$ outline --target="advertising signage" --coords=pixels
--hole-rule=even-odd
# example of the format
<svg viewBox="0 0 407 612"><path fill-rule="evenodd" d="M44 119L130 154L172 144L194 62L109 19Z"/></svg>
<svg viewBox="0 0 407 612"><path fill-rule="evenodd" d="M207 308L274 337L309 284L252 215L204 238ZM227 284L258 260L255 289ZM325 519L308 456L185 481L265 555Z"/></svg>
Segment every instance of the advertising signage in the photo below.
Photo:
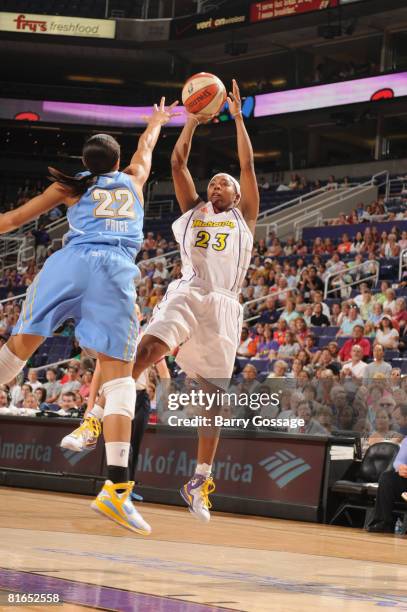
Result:
<svg viewBox="0 0 407 612"><path fill-rule="evenodd" d="M171 39L180 39L193 37L208 33L227 30L236 27L245 25L249 23L249 17L248 8L243 7L239 8L240 3L236 3L236 6L233 11L226 14L215 14L211 13L200 15L191 16L173 19L171 25Z"/></svg>
<svg viewBox="0 0 407 612"><path fill-rule="evenodd" d="M334 7L338 5L338 0L266 0L268 1L257 2L253 3L250 8L250 22L254 23L276 18L289 16L314 11L321 10Z"/></svg>
<svg viewBox="0 0 407 612"><path fill-rule="evenodd" d="M102 19L93 19L78 17L52 16L37 14L16 13L0 12L0 31L13 32L19 34L34 34L47 35L68 36L93 38L115 39L116 22L114 20Z"/></svg>

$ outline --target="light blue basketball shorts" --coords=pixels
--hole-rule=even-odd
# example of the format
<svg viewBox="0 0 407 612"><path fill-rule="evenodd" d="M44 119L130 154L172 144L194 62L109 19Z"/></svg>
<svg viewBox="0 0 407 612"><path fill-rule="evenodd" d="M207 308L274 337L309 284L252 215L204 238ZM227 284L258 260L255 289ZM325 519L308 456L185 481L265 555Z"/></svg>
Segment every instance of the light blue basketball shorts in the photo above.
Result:
<svg viewBox="0 0 407 612"><path fill-rule="evenodd" d="M57 252L47 259L43 268L30 286L18 321L11 334L29 334L49 337L67 318L75 319L75 334L81 346L125 361L133 361L135 353L139 326L136 311L136 293L134 281L140 273L133 260L117 246L99 245L70 245Z"/></svg>

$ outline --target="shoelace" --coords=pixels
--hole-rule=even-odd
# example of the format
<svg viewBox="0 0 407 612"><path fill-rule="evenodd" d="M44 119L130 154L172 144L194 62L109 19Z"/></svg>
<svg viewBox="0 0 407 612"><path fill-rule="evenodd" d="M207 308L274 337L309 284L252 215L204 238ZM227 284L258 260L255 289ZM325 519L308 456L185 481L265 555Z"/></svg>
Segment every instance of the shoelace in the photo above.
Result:
<svg viewBox="0 0 407 612"><path fill-rule="evenodd" d="M102 430L100 421L95 417L90 416L85 419L79 428L79 431L82 431L86 429L90 429L95 437L99 436Z"/></svg>
<svg viewBox="0 0 407 612"><path fill-rule="evenodd" d="M209 499L209 494L213 493L215 490L215 484L212 478L210 476L203 484L201 490L201 495L205 506L209 509L212 507L212 503Z"/></svg>

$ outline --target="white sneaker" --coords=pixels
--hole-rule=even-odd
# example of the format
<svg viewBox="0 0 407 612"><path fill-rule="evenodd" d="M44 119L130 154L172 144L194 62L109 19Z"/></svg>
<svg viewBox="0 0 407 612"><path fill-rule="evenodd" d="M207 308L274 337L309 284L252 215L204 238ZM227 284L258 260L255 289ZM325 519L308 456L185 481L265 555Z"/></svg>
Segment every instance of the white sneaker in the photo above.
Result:
<svg viewBox="0 0 407 612"><path fill-rule="evenodd" d="M93 450L96 446L99 435L100 436L102 429L100 421L96 418L91 416L84 420L78 428L63 438L60 444L61 447L67 449L78 452L85 450Z"/></svg>
<svg viewBox="0 0 407 612"><path fill-rule="evenodd" d="M195 474L193 478L180 489L180 493L185 502L188 504L189 511L200 521L208 523L210 520L210 514L209 510L212 506L208 495L215 490L215 485L211 476L207 477Z"/></svg>

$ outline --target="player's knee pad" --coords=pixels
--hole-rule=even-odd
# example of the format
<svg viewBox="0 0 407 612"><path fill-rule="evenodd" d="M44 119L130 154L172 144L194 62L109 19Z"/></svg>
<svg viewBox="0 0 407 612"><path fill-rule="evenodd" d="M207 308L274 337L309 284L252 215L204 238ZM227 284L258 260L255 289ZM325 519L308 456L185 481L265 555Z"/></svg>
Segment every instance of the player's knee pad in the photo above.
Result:
<svg viewBox="0 0 407 612"><path fill-rule="evenodd" d="M7 384L19 374L24 367L26 362L18 357L10 350L6 344L0 349L0 384Z"/></svg>
<svg viewBox="0 0 407 612"><path fill-rule="evenodd" d="M117 378L106 383L102 386L101 391L106 399L104 411L104 418L114 414L128 417L133 420L135 410L136 394L136 385L134 379L130 377Z"/></svg>

